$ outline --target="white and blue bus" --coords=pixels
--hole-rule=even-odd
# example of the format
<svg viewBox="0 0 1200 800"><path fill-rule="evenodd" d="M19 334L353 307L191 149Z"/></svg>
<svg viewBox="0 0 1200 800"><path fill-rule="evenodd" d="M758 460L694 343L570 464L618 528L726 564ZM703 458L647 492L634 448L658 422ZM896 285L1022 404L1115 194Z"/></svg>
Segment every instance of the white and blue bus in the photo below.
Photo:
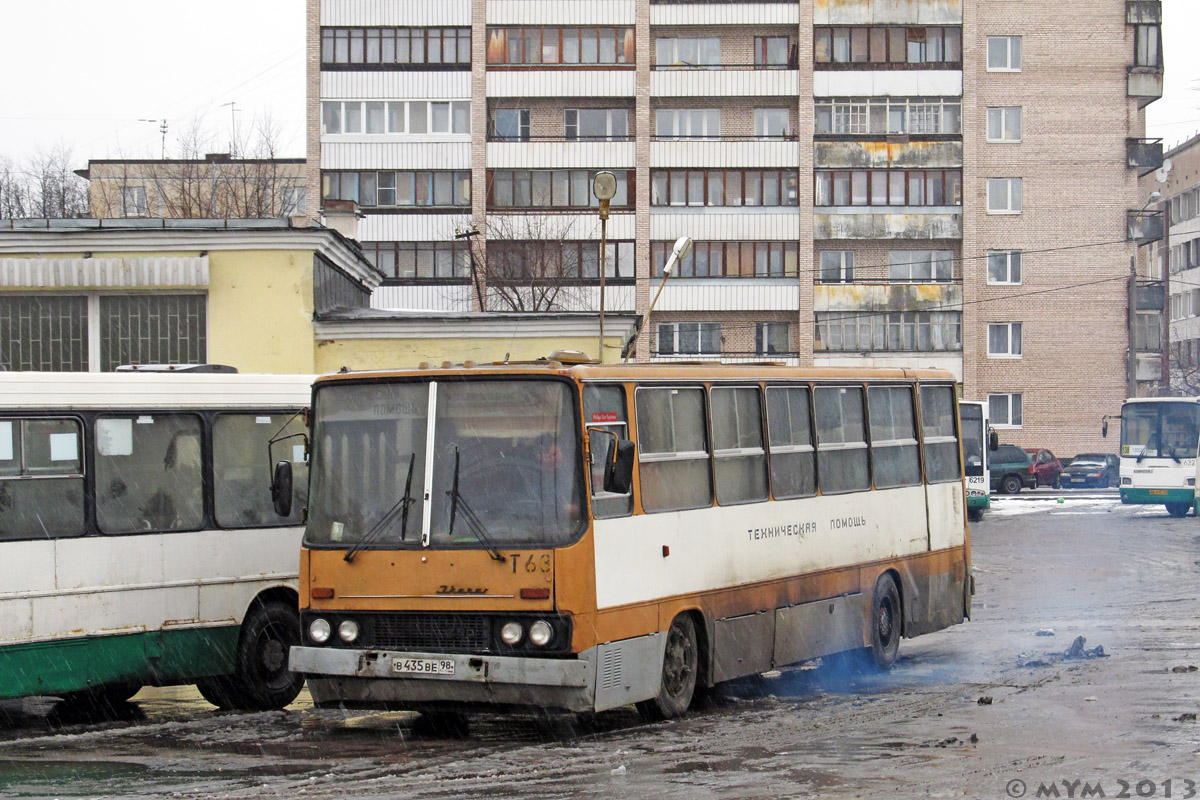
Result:
<svg viewBox="0 0 1200 800"><path fill-rule="evenodd" d="M1125 401L1121 412L1120 497L1124 504L1164 504L1171 516L1184 517L1195 503L1196 463L1198 441L1200 437L1200 398L1132 398ZM1107 432L1107 422L1102 430Z"/></svg>
<svg viewBox="0 0 1200 800"><path fill-rule="evenodd" d="M299 619L296 588L301 530L298 512L281 521L273 511L269 488L272 461L289 460L306 470L303 440L283 438L304 428L298 411L309 404L312 376L212 374L104 374L0 372L0 698L46 695L109 704L129 698L143 686L197 683L205 698L223 708L263 709L281 707L295 699L303 680L287 670L288 647L298 642Z"/></svg>

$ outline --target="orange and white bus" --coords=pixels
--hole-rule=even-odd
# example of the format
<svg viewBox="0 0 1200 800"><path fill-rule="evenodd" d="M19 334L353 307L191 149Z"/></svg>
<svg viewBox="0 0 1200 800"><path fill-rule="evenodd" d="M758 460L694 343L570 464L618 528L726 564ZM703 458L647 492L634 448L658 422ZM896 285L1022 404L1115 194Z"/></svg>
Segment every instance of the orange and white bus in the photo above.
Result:
<svg viewBox="0 0 1200 800"><path fill-rule="evenodd" d="M291 650L290 668L305 675L317 704L365 705L443 713L480 705L598 711L634 703L649 717L673 717L685 713L697 688L833 653L860 650L885 670L895 661L900 640L960 623L969 613L972 587L954 378L947 372L695 364L607 365L574 362L558 353L539 363L478 365L327 375L315 383L307 525L301 557L302 644Z"/></svg>

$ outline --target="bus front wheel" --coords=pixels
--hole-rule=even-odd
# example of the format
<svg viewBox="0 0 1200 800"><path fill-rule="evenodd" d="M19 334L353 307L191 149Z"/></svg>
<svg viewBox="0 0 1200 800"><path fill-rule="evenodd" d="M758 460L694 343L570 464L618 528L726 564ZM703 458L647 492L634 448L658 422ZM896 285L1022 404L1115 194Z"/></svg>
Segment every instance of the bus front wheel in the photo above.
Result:
<svg viewBox="0 0 1200 800"><path fill-rule="evenodd" d="M871 631L871 657L876 667L881 671L887 671L892 667L898 655L902 624L900 593L892 576L884 575L878 579L873 592Z"/></svg>
<svg viewBox="0 0 1200 800"><path fill-rule="evenodd" d="M680 717L688 710L695 692L697 682L698 650L697 635L693 619L686 614L675 617L668 631L661 676L660 690L656 698L637 703L638 710L644 718L655 721Z"/></svg>
<svg viewBox="0 0 1200 800"><path fill-rule="evenodd" d="M1173 517L1180 518L1185 517L1191 508L1191 504L1179 502L1165 504L1167 512Z"/></svg>
<svg viewBox="0 0 1200 800"><path fill-rule="evenodd" d="M303 685L303 676L289 671L287 667L290 648L300 642L300 625L298 609L279 601L268 601L251 609L243 622L236 655L234 674L203 679L197 683L197 688L206 700L224 710L240 710L259 711L283 708L295 699Z"/></svg>

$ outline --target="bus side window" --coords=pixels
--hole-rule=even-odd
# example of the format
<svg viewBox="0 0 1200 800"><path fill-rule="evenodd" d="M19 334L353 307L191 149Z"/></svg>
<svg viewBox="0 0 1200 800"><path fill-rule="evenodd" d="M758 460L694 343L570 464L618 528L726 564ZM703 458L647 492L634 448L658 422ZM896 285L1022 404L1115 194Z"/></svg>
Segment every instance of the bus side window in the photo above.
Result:
<svg viewBox="0 0 1200 800"><path fill-rule="evenodd" d="M868 388L868 404L871 438L870 452L875 488L890 488L921 485L922 481L915 422L912 390L906 386L873 386Z"/></svg>
<svg viewBox="0 0 1200 800"><path fill-rule="evenodd" d="M0 419L0 540L41 539L77 536L84 533L84 498L81 425L76 419Z"/></svg>
<svg viewBox="0 0 1200 800"><path fill-rule="evenodd" d="M301 509L307 505L307 465L302 438L298 437L281 442L272 449L268 459L268 440L278 432L282 436L304 432L303 420L299 415L235 413L218 415L213 425L213 466L215 513L217 524L224 528L237 528L299 524ZM285 519L275 514L270 495L271 470L277 460L292 461L294 491L291 515Z"/></svg>
<svg viewBox="0 0 1200 800"><path fill-rule="evenodd" d="M963 478L959 463L959 448L955 430L955 400L953 386L922 386L920 390L920 397L926 481L932 483L959 481ZM975 453L976 461L981 464L981 453ZM982 475L982 469L978 468L975 473ZM982 419L978 424L982 427Z"/></svg>
<svg viewBox="0 0 1200 800"><path fill-rule="evenodd" d="M761 403L759 389L751 387L714 388L710 392L712 411L714 458L717 500L720 505L761 501L767 498L766 456L763 444Z"/></svg>
<svg viewBox="0 0 1200 800"><path fill-rule="evenodd" d="M99 417L96 422L96 509L98 526L104 534L116 534L199 529L203 524L201 426L198 418L189 414L156 414Z"/></svg>
<svg viewBox="0 0 1200 800"><path fill-rule="evenodd" d="M632 511L632 493L622 495L604 491L603 487L605 459L615 435L618 439L630 439L628 425L624 387L613 385L600 385L586 384L583 391L584 419L589 438L590 463L589 468L593 515L598 518L606 518L628 516ZM596 432L605 431L614 436Z"/></svg>
<svg viewBox="0 0 1200 800"><path fill-rule="evenodd" d="M700 388L643 388L636 392L640 489L643 508L649 512L706 507L712 504L712 490L704 402L704 390Z"/></svg>
<svg viewBox="0 0 1200 800"><path fill-rule="evenodd" d="M868 490L870 486L867 443L865 437L863 392L861 387L818 387L815 391L814 404L817 438L818 482L823 495Z"/></svg>
<svg viewBox="0 0 1200 800"><path fill-rule="evenodd" d="M816 493L816 474L811 432L809 391L807 387L768 387L767 400L772 492L775 499L783 499L810 496Z"/></svg>

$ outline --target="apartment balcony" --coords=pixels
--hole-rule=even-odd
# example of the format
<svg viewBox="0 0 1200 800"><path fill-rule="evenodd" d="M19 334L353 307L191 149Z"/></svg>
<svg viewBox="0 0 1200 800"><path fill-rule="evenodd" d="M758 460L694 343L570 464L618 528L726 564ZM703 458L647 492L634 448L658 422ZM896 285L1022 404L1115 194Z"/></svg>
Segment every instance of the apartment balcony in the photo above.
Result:
<svg viewBox="0 0 1200 800"><path fill-rule="evenodd" d="M340 135L323 137L321 144L321 166L326 169L412 169L414 165L437 165L441 169L471 169L469 137L460 136L467 141L450 142L378 141L389 137L377 136L351 136Z"/></svg>
<svg viewBox="0 0 1200 800"><path fill-rule="evenodd" d="M471 0L407 0L403 3L380 2L376 0L323 0L320 4L320 26L369 27L384 26L413 27L465 26L471 25Z"/></svg>
<svg viewBox="0 0 1200 800"><path fill-rule="evenodd" d="M1127 96L1137 98L1139 108L1143 108L1162 96L1164 75L1162 67L1129 66L1127 76Z"/></svg>
<svg viewBox="0 0 1200 800"><path fill-rule="evenodd" d="M488 168L584 168L631 169L636 166L636 147L633 137L607 137L601 140L569 140L564 137L529 137L519 140L489 137L486 156Z"/></svg>
<svg viewBox="0 0 1200 800"><path fill-rule="evenodd" d="M961 168L963 164L963 145L961 141L940 141L892 142L881 136L879 141L818 141L814 143L814 168L852 169L923 168L932 169Z"/></svg>
<svg viewBox="0 0 1200 800"><path fill-rule="evenodd" d="M1162 211L1156 210L1128 210L1127 215L1127 241L1142 245L1158 241L1164 238L1164 216Z"/></svg>
<svg viewBox="0 0 1200 800"><path fill-rule="evenodd" d="M943 310L960 310L963 299L962 285L957 283L870 283L857 282L853 283L817 283L814 288L814 311L877 312L889 312Z"/></svg>
<svg viewBox="0 0 1200 800"><path fill-rule="evenodd" d="M813 238L837 240L901 240L962 239L962 210L960 206L915 207L884 207L873 209L858 207L819 207L815 209Z"/></svg>
<svg viewBox="0 0 1200 800"><path fill-rule="evenodd" d="M651 73L651 97L790 97L794 99L799 93L799 70L793 67L776 68L729 64L702 68L667 66L654 66Z"/></svg>
<svg viewBox="0 0 1200 800"><path fill-rule="evenodd" d="M735 241L795 241L800 237L799 216L797 206L755 207L730 208L726 207L696 208L687 207L653 206L650 217L650 238L656 241L672 241L684 235L696 240Z"/></svg>
<svg viewBox="0 0 1200 800"><path fill-rule="evenodd" d="M1127 24L1133 25L1138 24L1145 24L1160 25L1162 21L1162 7L1161 0L1127 0L1126 4Z"/></svg>
<svg viewBox="0 0 1200 800"><path fill-rule="evenodd" d="M781 2L656 2L652 0L650 12L652 26L715 26L719 27L749 25L798 25L800 21L799 6L794 2L787 1Z"/></svg>
<svg viewBox="0 0 1200 800"><path fill-rule="evenodd" d="M469 213L411 213L407 214L371 213L371 209L363 209L363 218L358 221L358 240L363 242L390 241L416 242L421 241L452 241L456 231L471 228L471 218Z"/></svg>
<svg viewBox="0 0 1200 800"><path fill-rule="evenodd" d="M600 2L582 3L577 0L489 0L486 4L486 25L525 26L559 25L574 26L631 26L635 24L636 3L632 0L604 0Z"/></svg>
<svg viewBox="0 0 1200 800"><path fill-rule="evenodd" d="M1127 147L1127 167L1138 169L1138 176L1143 176L1160 168L1164 164L1163 140L1159 138L1130 138L1126 139Z"/></svg>
<svg viewBox="0 0 1200 800"><path fill-rule="evenodd" d="M962 71L957 69L876 70L866 69L847 69L835 71L819 70L813 72L813 97L957 97L962 95Z"/></svg>
<svg viewBox="0 0 1200 800"><path fill-rule="evenodd" d="M718 168L763 167L798 168L800 164L800 149L797 135L785 135L776 137L653 137L650 148L650 164L652 168Z"/></svg>
<svg viewBox="0 0 1200 800"><path fill-rule="evenodd" d="M655 307L656 312L681 311L794 311L799 307L800 288L798 277L780 278L669 278ZM652 282L655 286L659 279L655 278Z"/></svg>
<svg viewBox="0 0 1200 800"><path fill-rule="evenodd" d="M816 2L813 8L813 25L885 25L924 26L961 25L963 21L963 0L891 0L887 2Z"/></svg>
<svg viewBox="0 0 1200 800"><path fill-rule="evenodd" d="M519 67L489 68L486 77L486 93L489 98L569 98L576 97L591 98L610 97L633 98L636 92L636 73L632 66L600 69L538 66L529 68Z"/></svg>
<svg viewBox="0 0 1200 800"><path fill-rule="evenodd" d="M319 77L321 98L326 99L384 100L405 99L469 99L472 95L470 71L435 70L431 71L322 71Z"/></svg>

